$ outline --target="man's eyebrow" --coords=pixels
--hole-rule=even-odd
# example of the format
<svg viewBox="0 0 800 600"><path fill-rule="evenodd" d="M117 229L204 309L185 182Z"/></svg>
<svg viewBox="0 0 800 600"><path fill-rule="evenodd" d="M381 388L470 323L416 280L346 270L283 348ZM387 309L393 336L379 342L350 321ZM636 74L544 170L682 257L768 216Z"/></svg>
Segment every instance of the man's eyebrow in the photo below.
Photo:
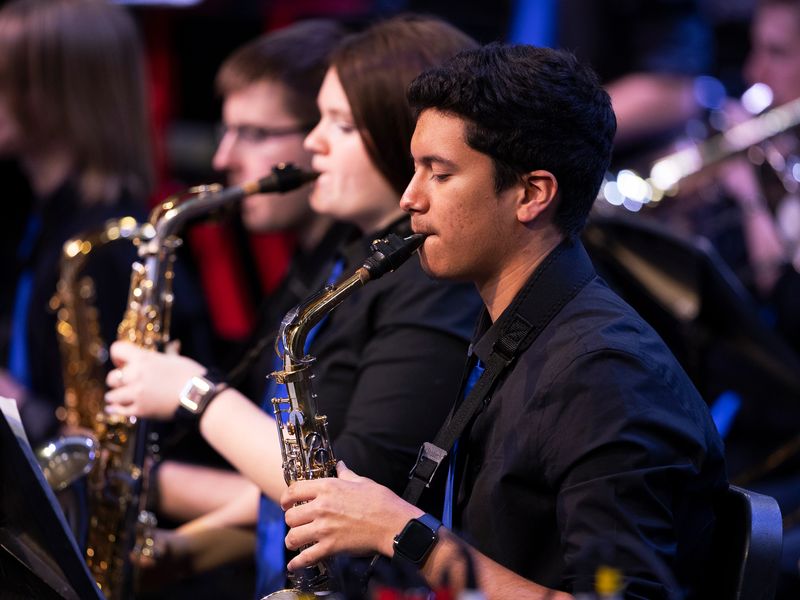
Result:
<svg viewBox="0 0 800 600"><path fill-rule="evenodd" d="M456 164L452 161L438 155L424 155L415 161L424 166L429 167L435 163L435 164L450 168L455 168Z"/></svg>

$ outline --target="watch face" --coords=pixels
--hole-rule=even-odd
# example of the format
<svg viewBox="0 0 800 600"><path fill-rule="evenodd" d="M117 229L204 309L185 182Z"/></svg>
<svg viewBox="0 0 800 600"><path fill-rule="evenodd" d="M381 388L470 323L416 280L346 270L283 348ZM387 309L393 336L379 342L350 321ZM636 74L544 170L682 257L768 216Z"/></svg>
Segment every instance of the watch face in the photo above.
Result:
<svg viewBox="0 0 800 600"><path fill-rule="evenodd" d="M414 563L418 563L422 561L430 550L436 540L436 533L427 526L413 518L406 526L397 539L395 546L395 550Z"/></svg>
<svg viewBox="0 0 800 600"><path fill-rule="evenodd" d="M197 413L201 408L203 401L212 389L213 384L203 378L195 376L191 378L182 391L180 395L180 402L182 406L192 413Z"/></svg>

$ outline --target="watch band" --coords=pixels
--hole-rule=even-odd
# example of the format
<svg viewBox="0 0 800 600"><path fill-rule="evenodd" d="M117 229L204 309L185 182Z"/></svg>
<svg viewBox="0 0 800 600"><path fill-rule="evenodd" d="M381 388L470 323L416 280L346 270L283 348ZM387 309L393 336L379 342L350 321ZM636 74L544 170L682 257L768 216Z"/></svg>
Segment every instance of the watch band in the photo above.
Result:
<svg viewBox="0 0 800 600"><path fill-rule="evenodd" d="M435 533L437 532L442 525L441 521L429 513L426 513L417 518L417 520L425 525Z"/></svg>
<svg viewBox="0 0 800 600"><path fill-rule="evenodd" d="M189 379L182 390L179 396L179 406L176 411L176 417L185 419L198 420L201 416L209 404L217 395L228 387L226 383L222 378L211 372L207 372L204 376L195 376Z"/></svg>

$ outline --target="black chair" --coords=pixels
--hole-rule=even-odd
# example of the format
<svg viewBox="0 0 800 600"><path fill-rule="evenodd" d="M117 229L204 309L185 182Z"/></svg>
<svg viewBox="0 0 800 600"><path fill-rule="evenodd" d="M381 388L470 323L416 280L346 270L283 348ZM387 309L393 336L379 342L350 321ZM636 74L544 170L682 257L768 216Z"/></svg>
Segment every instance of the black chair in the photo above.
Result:
<svg viewBox="0 0 800 600"><path fill-rule="evenodd" d="M731 485L718 503L716 510L717 520L712 548L712 562L710 572L706 582L708 589L706 597L721 600L770 600L774 598L782 547L782 518L779 506L772 497L760 494Z"/></svg>

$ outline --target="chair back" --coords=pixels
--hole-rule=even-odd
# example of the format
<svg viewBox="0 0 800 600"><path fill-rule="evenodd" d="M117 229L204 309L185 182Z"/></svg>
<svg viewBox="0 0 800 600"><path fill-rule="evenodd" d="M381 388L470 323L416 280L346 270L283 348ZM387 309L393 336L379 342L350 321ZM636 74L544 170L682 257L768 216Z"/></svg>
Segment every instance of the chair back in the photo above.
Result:
<svg viewBox="0 0 800 600"><path fill-rule="evenodd" d="M774 598L782 547L782 517L777 502L771 497L731 485L716 507L716 518L715 533L712 545L711 572L707 582L715 598L722 600L770 600Z"/></svg>

